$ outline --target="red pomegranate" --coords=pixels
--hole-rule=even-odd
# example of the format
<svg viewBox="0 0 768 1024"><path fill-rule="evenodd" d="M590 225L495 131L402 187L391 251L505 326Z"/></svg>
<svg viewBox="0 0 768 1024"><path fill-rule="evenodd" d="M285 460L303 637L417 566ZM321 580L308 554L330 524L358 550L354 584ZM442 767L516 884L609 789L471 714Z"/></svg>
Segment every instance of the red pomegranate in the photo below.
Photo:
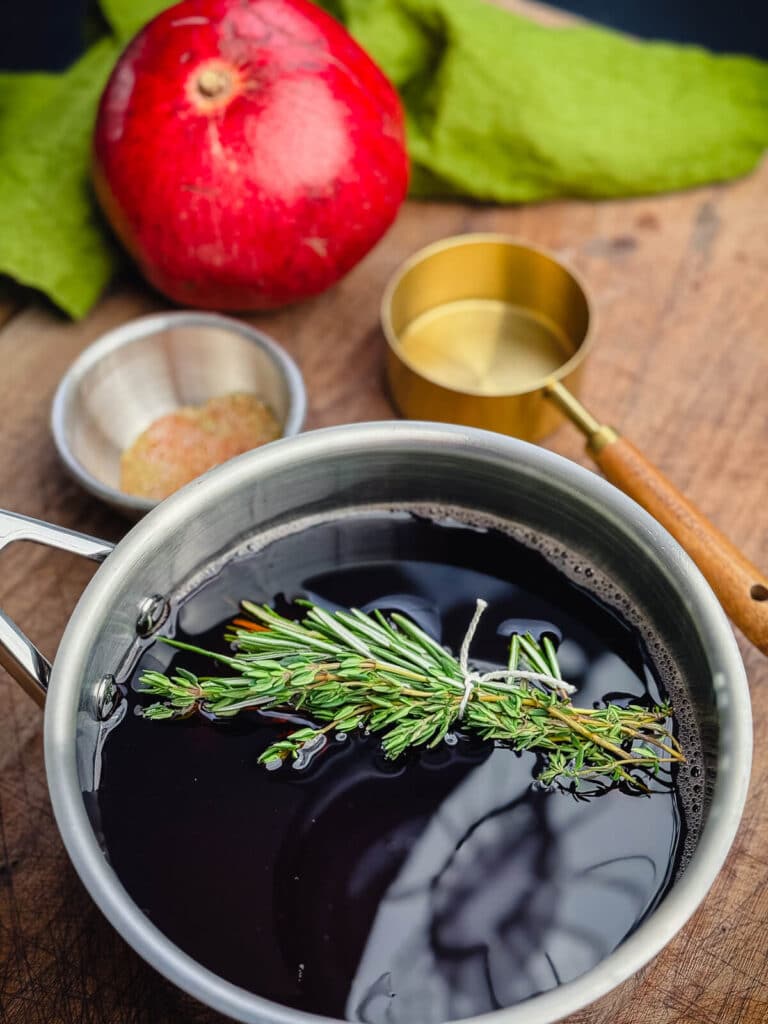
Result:
<svg viewBox="0 0 768 1024"><path fill-rule="evenodd" d="M94 138L94 177L97 196L113 227L149 281L169 298L186 305L245 311L272 308L320 293L352 268L391 225L407 189L408 169L401 104L389 81L341 25L308 0L184 0L150 22L129 45L113 72L101 100Z"/></svg>

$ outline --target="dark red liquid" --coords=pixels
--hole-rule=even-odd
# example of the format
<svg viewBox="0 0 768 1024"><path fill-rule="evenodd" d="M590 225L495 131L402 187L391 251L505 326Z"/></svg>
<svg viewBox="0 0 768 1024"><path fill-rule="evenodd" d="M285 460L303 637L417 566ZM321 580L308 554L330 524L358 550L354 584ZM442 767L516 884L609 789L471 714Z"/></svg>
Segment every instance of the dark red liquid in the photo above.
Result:
<svg viewBox="0 0 768 1024"><path fill-rule="evenodd" d="M615 949L661 899L677 871L685 826L681 802L669 777L660 778L650 799L612 789L580 801L568 792L531 785L538 760L465 737L429 752L412 751L394 763L382 758L377 736L336 739L306 770L265 771L257 756L286 726L252 711L218 724L199 718L176 723L146 721L131 712L142 697L129 689L130 712L106 741L98 803L100 828L110 861L139 907L179 946L219 975L274 1001L316 1013L355 1020L424 1024L486 1012L521 1000L577 977ZM490 602L471 651L477 661L503 663L510 630L525 626L563 636L560 654L565 676L580 687L575 701L586 706L604 698L658 701L662 695L639 632L535 552L500 531L440 524L405 513L350 516L275 540L267 548L229 563L177 610L176 634L222 649L222 624L236 612L239 598L276 602L284 612L293 597L306 596L326 606L400 609L457 651L478 597ZM133 673L174 662L199 671L205 662L157 644L148 646Z"/></svg>

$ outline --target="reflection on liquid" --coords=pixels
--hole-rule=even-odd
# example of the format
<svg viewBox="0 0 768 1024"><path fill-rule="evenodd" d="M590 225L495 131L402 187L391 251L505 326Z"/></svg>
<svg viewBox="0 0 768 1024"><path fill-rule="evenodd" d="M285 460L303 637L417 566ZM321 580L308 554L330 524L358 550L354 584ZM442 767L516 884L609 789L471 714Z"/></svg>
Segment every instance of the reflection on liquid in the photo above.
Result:
<svg viewBox="0 0 768 1024"><path fill-rule="evenodd" d="M410 1021L435 1022L464 1017L515 1003L582 974L612 951L646 914L662 884L670 854L670 835L653 827L658 818L650 800L628 800L612 790L590 802L591 814L563 792L530 791L523 774L510 773L509 752L497 750L459 784L438 808L381 900L347 1000L347 1017L373 1024ZM617 823L617 806L623 799L630 807Z"/></svg>

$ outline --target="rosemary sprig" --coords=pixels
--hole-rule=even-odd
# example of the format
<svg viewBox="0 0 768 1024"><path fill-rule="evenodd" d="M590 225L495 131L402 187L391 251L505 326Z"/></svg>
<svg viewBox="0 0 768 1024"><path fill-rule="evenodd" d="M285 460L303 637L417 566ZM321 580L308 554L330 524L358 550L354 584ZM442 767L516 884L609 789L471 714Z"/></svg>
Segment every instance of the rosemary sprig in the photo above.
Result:
<svg viewBox="0 0 768 1024"><path fill-rule="evenodd" d="M200 711L218 717L232 716L245 709L299 711L319 724L296 729L267 748L258 759L272 769L289 758L304 761L326 743L327 734L360 728L381 734L384 754L393 759L412 746L435 747L456 727L519 750L533 750L543 756L544 764L538 779L547 784L561 778L603 777L647 792L647 784L634 773L639 769L652 774L685 758L675 737L664 724L673 712L668 704L650 707L610 704L601 708L578 708L569 699L574 688L562 680L553 643L546 636L539 644L530 633L511 637L508 669L484 674L471 672L467 662L469 643L485 603L480 601L458 660L406 617L395 613L388 617L377 611L370 616L356 609L330 613L309 602L302 622L289 620L268 607L242 603L250 619L236 619L225 637L234 646L231 655L210 651L165 637L163 641L177 648L204 655L227 667L231 675L197 676L181 667L171 676L149 671L141 677L140 690L164 698L142 712L148 719L173 719Z"/></svg>

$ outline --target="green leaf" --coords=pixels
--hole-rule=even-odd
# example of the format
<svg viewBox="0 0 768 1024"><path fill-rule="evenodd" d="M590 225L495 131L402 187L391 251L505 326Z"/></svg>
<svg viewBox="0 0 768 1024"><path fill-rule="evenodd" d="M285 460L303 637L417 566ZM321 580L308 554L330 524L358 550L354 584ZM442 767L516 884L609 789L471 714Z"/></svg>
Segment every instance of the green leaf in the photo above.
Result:
<svg viewBox="0 0 768 1024"><path fill-rule="evenodd" d="M292 732L289 737L290 740L295 743L297 742L310 740L319 734L317 730L310 727L305 727Z"/></svg>
<svg viewBox="0 0 768 1024"><path fill-rule="evenodd" d="M179 713L180 709L171 707L163 704L154 704L144 708L143 716L150 720L169 720L175 718Z"/></svg>
<svg viewBox="0 0 768 1024"><path fill-rule="evenodd" d="M633 747L631 752L633 756L654 760L657 756L657 752L649 746L640 743L636 743Z"/></svg>
<svg viewBox="0 0 768 1024"><path fill-rule="evenodd" d="M10 93L0 115L0 141L3 151L0 167L0 271L20 282L41 290L71 316L81 316L94 304L120 260L98 214L89 184L90 138L98 98L118 53L115 43L106 38L95 45L78 63L61 76L3 76L0 82Z"/></svg>
<svg viewBox="0 0 768 1024"><path fill-rule="evenodd" d="M337 727L340 732L348 732L356 728L361 720L361 716L351 716L337 722Z"/></svg>
<svg viewBox="0 0 768 1024"><path fill-rule="evenodd" d="M257 760L258 764L269 764L274 761L283 761L291 750L286 751L282 745L275 744L264 750Z"/></svg>

